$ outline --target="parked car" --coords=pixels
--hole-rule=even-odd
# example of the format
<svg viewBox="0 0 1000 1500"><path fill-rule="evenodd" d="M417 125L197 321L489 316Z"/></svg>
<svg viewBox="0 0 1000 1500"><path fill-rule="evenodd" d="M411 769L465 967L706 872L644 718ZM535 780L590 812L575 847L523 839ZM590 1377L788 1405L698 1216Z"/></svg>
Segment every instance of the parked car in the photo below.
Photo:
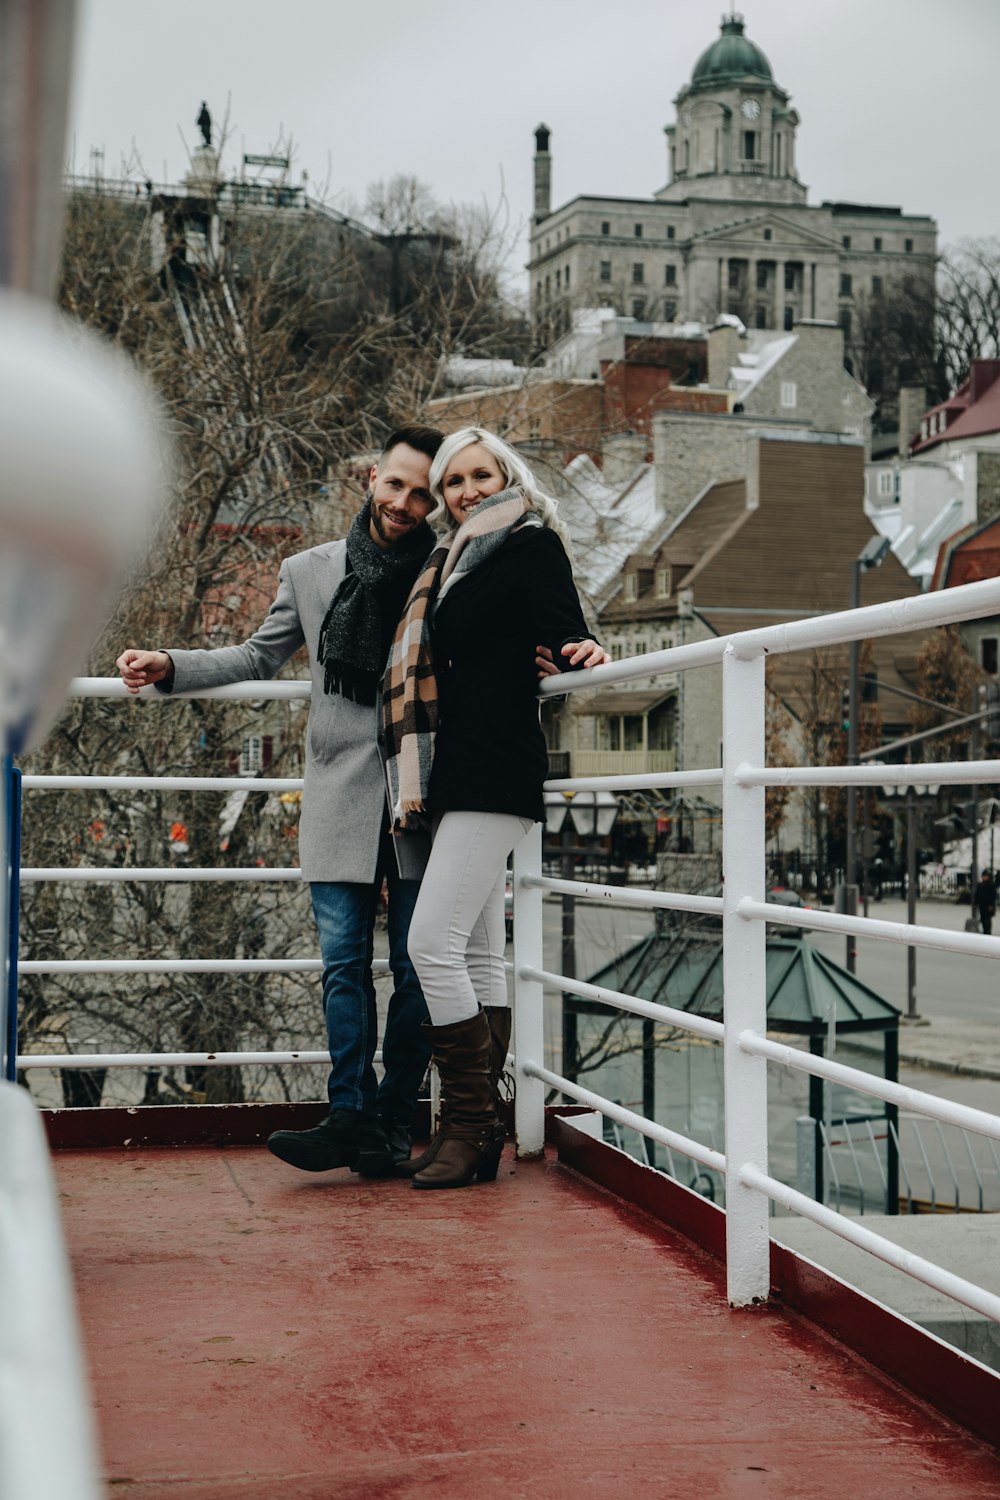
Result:
<svg viewBox="0 0 1000 1500"><path fill-rule="evenodd" d="M766 900L772 904L809 909L799 893L793 889L783 886L774 886L767 891ZM802 938L804 929L770 922L766 927L766 934L769 936L791 938Z"/></svg>

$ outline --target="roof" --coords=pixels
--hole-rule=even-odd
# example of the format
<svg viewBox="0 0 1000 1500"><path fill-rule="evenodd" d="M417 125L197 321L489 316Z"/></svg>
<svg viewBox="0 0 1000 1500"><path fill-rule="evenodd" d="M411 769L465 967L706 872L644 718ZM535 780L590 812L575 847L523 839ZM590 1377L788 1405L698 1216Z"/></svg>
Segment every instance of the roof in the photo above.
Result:
<svg viewBox="0 0 1000 1500"><path fill-rule="evenodd" d="M842 1033L893 1029L898 1023L900 1011L850 972L814 948L806 938L769 938L766 945L768 1030L819 1035L827 1030L832 1005L836 1018L836 1029ZM705 1017L723 1019L723 958L721 942L699 937L682 939L668 928L655 932L588 978L587 982Z"/></svg>
<svg viewBox="0 0 1000 1500"><path fill-rule="evenodd" d="M692 86L709 86L723 81L751 76L770 82L774 81L771 66L763 51L745 36L743 20L734 14L722 19L720 37L705 50L696 62L691 79Z"/></svg>
<svg viewBox="0 0 1000 1500"><path fill-rule="evenodd" d="M677 696L674 688L665 689L662 685L657 689L641 691L627 691L623 691L618 688L592 694L585 691L572 694L572 712L582 715L599 714L643 714L660 703Z"/></svg>
<svg viewBox="0 0 1000 1500"><path fill-rule="evenodd" d="M984 521L968 525L955 532L942 543L939 550L931 587L937 589L951 587L1000 575L1000 519L994 516Z"/></svg>
<svg viewBox="0 0 1000 1500"><path fill-rule="evenodd" d="M1000 360L973 360L969 377L950 399L928 410L921 422L921 428L926 421L930 430L928 436L911 445L911 454L923 453L942 443L990 435L1000 432ZM936 419L940 413L945 420L939 427Z"/></svg>

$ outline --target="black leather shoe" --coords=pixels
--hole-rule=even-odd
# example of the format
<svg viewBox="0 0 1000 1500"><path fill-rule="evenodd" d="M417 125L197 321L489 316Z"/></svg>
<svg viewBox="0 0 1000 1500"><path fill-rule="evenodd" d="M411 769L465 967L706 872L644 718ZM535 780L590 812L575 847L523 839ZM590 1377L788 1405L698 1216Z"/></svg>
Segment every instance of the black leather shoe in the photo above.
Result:
<svg viewBox="0 0 1000 1500"><path fill-rule="evenodd" d="M360 1111L345 1109L336 1109L316 1127L302 1131L281 1130L273 1133L267 1140L267 1148L279 1159L304 1171L319 1172L345 1167L357 1170L359 1155L368 1122Z"/></svg>
<svg viewBox="0 0 1000 1500"><path fill-rule="evenodd" d="M411 1147L411 1127L389 1118L380 1118L376 1129L370 1131L359 1153L357 1169L362 1177L379 1178L394 1176L398 1164L409 1159Z"/></svg>

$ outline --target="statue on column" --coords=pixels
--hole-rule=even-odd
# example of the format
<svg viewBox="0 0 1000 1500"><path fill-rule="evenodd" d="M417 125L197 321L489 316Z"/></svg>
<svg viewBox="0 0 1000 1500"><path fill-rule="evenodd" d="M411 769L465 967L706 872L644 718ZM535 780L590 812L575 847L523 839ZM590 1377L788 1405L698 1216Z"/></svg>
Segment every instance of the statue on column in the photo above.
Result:
<svg viewBox="0 0 1000 1500"><path fill-rule="evenodd" d="M212 119L206 103L203 99L196 123L202 134L204 145L209 148L212 143L211 137L212 125Z"/></svg>

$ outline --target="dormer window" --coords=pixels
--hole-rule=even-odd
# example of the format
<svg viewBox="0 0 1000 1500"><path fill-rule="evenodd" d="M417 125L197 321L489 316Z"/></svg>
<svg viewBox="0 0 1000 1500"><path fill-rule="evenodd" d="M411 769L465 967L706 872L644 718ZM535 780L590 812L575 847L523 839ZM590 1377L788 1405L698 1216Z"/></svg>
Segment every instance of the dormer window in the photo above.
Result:
<svg viewBox="0 0 1000 1500"><path fill-rule="evenodd" d="M656 597L662 599L669 598L671 591L671 569L669 565L660 567L656 571Z"/></svg>
<svg viewBox="0 0 1000 1500"><path fill-rule="evenodd" d="M638 597L638 577L636 573L632 572L625 575L624 584L624 597L626 601L635 601Z"/></svg>

